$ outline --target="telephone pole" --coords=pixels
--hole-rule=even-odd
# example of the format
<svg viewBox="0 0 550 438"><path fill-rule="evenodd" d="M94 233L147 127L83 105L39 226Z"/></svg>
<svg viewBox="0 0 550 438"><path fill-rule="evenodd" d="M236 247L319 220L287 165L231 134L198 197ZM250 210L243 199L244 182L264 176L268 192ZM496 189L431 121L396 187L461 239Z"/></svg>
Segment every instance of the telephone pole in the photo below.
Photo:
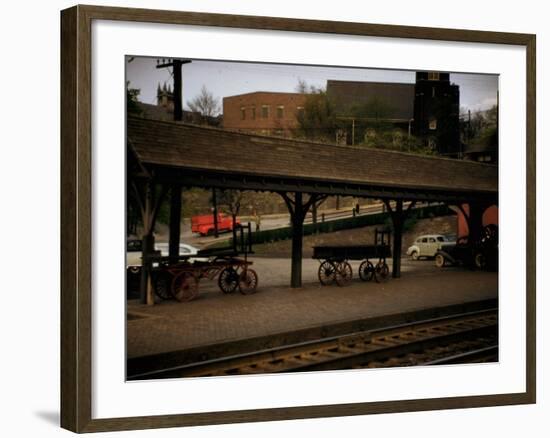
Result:
<svg viewBox="0 0 550 438"><path fill-rule="evenodd" d="M181 231L182 189L181 184L170 184L170 191L171 195L170 212L169 235L169 256L173 262L177 262L179 255L179 248ZM183 117L182 100L182 65L191 63L191 60L174 59L164 60L161 61L157 59L157 69L164 68L168 68L172 67L174 84L173 90L174 106L173 116L175 121L182 121Z"/></svg>
<svg viewBox="0 0 550 438"><path fill-rule="evenodd" d="M183 117L182 100L182 65L187 64L192 62L191 60L175 59L162 59L162 61L157 59L157 69L164 68L168 68L172 67L173 71L174 86L173 90L174 98L174 113L173 113L175 121L181 121Z"/></svg>

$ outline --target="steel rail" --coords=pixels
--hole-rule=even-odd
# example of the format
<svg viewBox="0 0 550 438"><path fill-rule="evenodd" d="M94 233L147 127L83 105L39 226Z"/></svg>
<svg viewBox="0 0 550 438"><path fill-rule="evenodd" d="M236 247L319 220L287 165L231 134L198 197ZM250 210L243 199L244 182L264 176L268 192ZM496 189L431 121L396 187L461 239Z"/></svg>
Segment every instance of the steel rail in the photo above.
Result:
<svg viewBox="0 0 550 438"><path fill-rule="evenodd" d="M485 347L438 359L433 360L425 363L425 365L434 365L455 364L468 363L491 362L498 361L498 344Z"/></svg>
<svg viewBox="0 0 550 438"><path fill-rule="evenodd" d="M154 379L180 377L207 377L211 376L322 370L352 368L363 362L375 361L384 358L401 355L428 348L439 343L461 340L467 337L477 337L496 331L498 316L498 309L488 309L477 311L418 321L340 336L336 336L252 352L213 359L129 376L132 380L137 379Z"/></svg>

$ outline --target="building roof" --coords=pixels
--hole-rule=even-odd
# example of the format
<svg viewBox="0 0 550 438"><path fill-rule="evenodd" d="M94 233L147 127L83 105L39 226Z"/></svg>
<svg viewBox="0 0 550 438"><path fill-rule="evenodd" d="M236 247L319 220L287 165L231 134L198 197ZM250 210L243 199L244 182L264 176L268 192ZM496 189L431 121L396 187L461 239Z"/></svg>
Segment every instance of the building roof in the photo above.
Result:
<svg viewBox="0 0 550 438"><path fill-rule="evenodd" d="M174 114L173 109L159 105L148 104L141 102L137 102L137 105L142 112L138 117L154 120L165 121L169 122L174 120ZM220 126L223 117L221 115L217 116L202 116L201 113L184 110L182 112L183 121L187 123L200 124L204 124L212 126Z"/></svg>
<svg viewBox="0 0 550 438"><path fill-rule="evenodd" d="M284 138L245 134L208 127L129 117L127 129L128 142L139 162L146 168L154 169L160 175L162 169L180 171L182 176L194 174L203 178L207 175L217 174L229 179L239 176L244 181L261 180L267 190L275 190L279 180L281 185L290 178L298 184L307 184L312 191L318 187L341 187L341 194L347 194L350 187L357 187L357 195L374 196L374 189L386 190L394 194L399 190L459 193L462 198L482 193L496 196L498 189L498 170L496 166L466 161L416 155L378 149L317 143Z"/></svg>
<svg viewBox="0 0 550 438"><path fill-rule="evenodd" d="M137 106L139 107L142 112L141 117L148 119L160 120L167 121L173 121L174 117L173 114L173 110L170 110L169 108L158 105L147 104L142 102L137 102Z"/></svg>
<svg viewBox="0 0 550 438"><path fill-rule="evenodd" d="M240 98L249 96L258 95L269 95L292 96L305 96L305 94L303 93L291 92L269 91L253 91L255 92L251 92L234 95L228 96L223 97L223 100L236 98Z"/></svg>
<svg viewBox="0 0 550 438"><path fill-rule="evenodd" d="M340 115L348 113L353 106L364 105L375 100L381 101L387 105L388 113L386 119L400 119L404 121L408 121L414 117L414 108L415 84L407 83L371 82L353 81L327 80L327 95L334 107L337 114Z"/></svg>

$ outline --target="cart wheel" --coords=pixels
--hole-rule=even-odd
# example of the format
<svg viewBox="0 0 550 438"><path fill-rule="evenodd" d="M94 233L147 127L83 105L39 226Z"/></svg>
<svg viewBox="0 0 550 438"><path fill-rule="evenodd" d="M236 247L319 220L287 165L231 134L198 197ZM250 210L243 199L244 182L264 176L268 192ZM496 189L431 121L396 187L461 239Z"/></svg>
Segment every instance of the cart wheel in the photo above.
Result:
<svg viewBox="0 0 550 438"><path fill-rule="evenodd" d="M475 254L474 258L474 262L477 269L485 269L487 266L487 260L484 254L480 252L479 252Z"/></svg>
<svg viewBox="0 0 550 438"><path fill-rule="evenodd" d="M325 286L330 284L334 282L336 269L335 265L332 261L325 260L321 264L318 271L318 277L321 284Z"/></svg>
<svg viewBox="0 0 550 438"><path fill-rule="evenodd" d="M446 261L445 257L441 254L437 254L435 257L435 266L439 268L445 267Z"/></svg>
<svg viewBox="0 0 550 438"><path fill-rule="evenodd" d="M244 295L247 295L255 293L257 288L258 282L258 278L257 273L253 270L248 268L243 270L239 276L239 280L238 284L240 292Z"/></svg>
<svg viewBox="0 0 550 438"><path fill-rule="evenodd" d="M164 300L168 300L174 298L171 292L171 288L172 276L169 272L159 272L154 276L153 281L153 286L155 294L160 298Z"/></svg>
<svg viewBox="0 0 550 438"><path fill-rule="evenodd" d="M368 260L364 260L366 261L363 261L359 268L359 275L362 281L371 281L373 278L375 269L373 264Z"/></svg>
<svg viewBox="0 0 550 438"><path fill-rule="evenodd" d="M384 282L388 280L390 275L388 266L385 262L381 261L379 262L378 262L374 269L374 277L376 282L379 283Z"/></svg>
<svg viewBox="0 0 550 438"><path fill-rule="evenodd" d="M223 269L220 273L218 279L218 285L221 291L226 294L229 294L235 291L238 286L239 282L239 276L237 272L234 268L230 266Z"/></svg>
<svg viewBox="0 0 550 438"><path fill-rule="evenodd" d="M175 277L172 283L172 294L174 298L181 302L190 301L194 299L198 294L198 279L190 272L183 272Z"/></svg>
<svg viewBox="0 0 550 438"><path fill-rule="evenodd" d="M336 273L335 278L338 286L346 286L351 282L352 278L352 267L348 262L344 261L344 262L339 263L336 269Z"/></svg>

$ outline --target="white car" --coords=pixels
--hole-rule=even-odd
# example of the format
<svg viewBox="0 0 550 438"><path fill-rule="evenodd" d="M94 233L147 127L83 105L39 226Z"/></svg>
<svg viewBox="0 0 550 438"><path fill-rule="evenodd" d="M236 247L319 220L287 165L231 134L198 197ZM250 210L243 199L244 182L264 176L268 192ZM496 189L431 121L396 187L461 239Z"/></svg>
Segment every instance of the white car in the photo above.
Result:
<svg viewBox="0 0 550 438"><path fill-rule="evenodd" d="M436 234L431 234L429 235L423 235L416 238L414 243L407 250L407 255L410 256L413 260L417 260L421 257L434 257L442 244L449 241L444 235Z"/></svg>
<svg viewBox="0 0 550 438"><path fill-rule="evenodd" d="M141 241L137 240L127 241L127 252L126 263L128 268L136 272L140 270L142 264L141 255L142 257L141 246ZM192 246L192 245L180 243L179 248L179 254L182 256L192 256L198 254L198 249ZM169 256L169 243L155 243L155 250L160 251L160 256ZM197 261L208 261L209 258L193 257L188 260L192 262Z"/></svg>

